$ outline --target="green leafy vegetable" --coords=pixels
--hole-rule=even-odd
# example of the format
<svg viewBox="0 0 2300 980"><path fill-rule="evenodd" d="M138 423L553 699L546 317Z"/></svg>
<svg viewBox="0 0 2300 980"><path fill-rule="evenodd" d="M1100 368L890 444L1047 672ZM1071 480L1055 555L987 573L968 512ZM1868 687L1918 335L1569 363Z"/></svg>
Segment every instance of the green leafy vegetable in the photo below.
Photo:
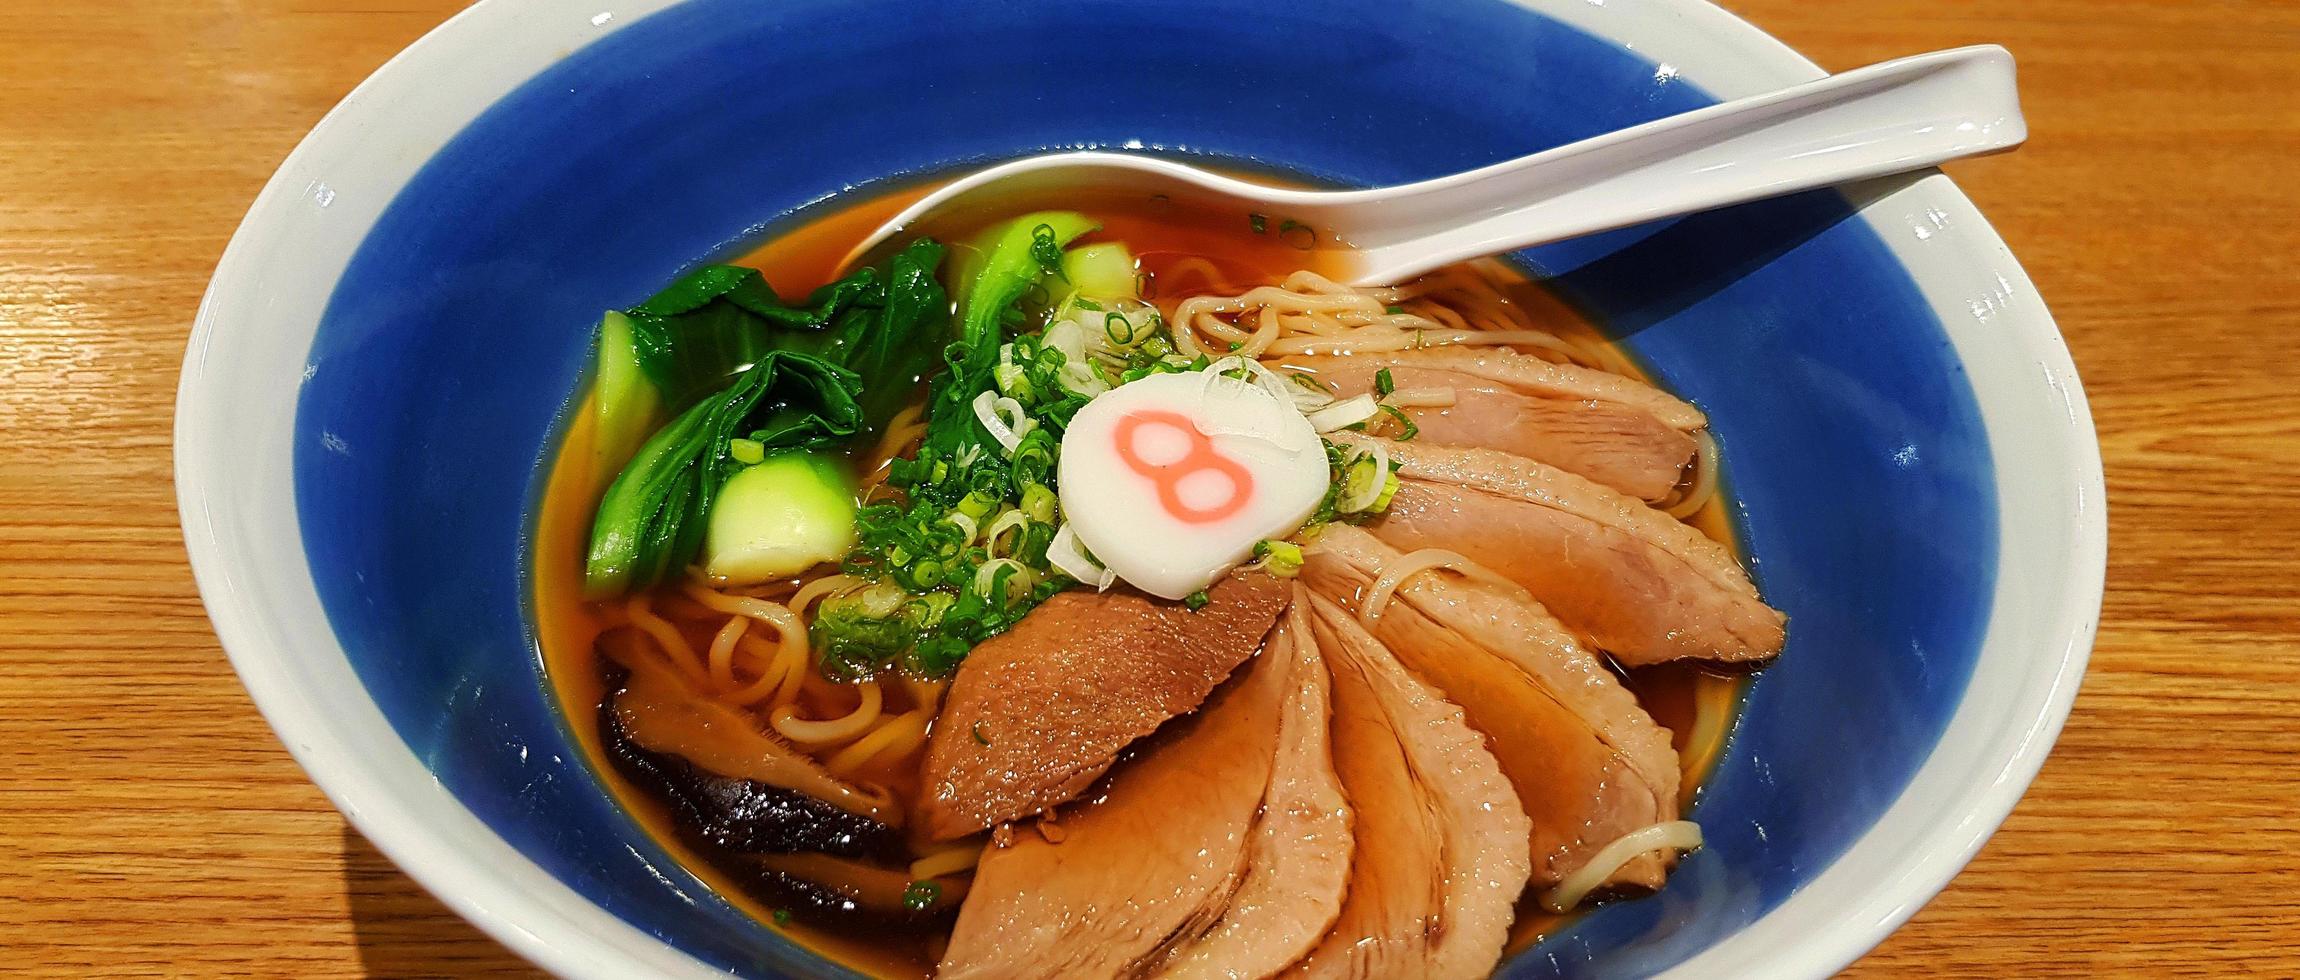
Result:
<svg viewBox="0 0 2300 980"><path fill-rule="evenodd" d="M868 421L875 427L907 401L920 375L932 367L940 340L948 335L947 295L935 275L945 250L932 240L918 239L883 265L861 269L810 294L802 305L785 305L756 269L726 265L705 266L627 312L638 362L669 408L680 409L701 395L716 390L767 353L781 351L810 354L854 371L870 382Z"/></svg>
<svg viewBox="0 0 2300 980"><path fill-rule="evenodd" d="M961 290L961 337L965 358L964 364L953 363L954 370L967 375L967 384L974 385L994 361L1008 315L1014 312L1017 302L1042 282L1048 268L1041 260L1041 241L1052 241L1057 248L1099 227L1098 223L1078 212L1050 211L1027 214L999 228L985 238L983 267Z"/></svg>
<svg viewBox="0 0 2300 980"><path fill-rule="evenodd" d="M706 266L622 315L609 314L602 327L600 383L616 382L614 405L602 390L600 427L628 426L665 408L678 413L640 446L601 499L586 563L586 592L596 599L655 584L676 574L696 558L716 495L736 470L782 452L830 447L882 425L912 394L949 335L948 296L935 275L944 249L921 238L880 266L862 269L811 294L803 305L784 305L755 270L732 266ZM652 401L633 393L651 387Z"/></svg>
<svg viewBox="0 0 2300 980"><path fill-rule="evenodd" d="M936 276L945 250L931 240L920 239L889 259L884 303L870 316L848 316L834 326L826 355L865 379L865 392L859 399L867 426L875 429L913 400L925 375L937 366L941 348L951 331L949 296Z"/></svg>
<svg viewBox="0 0 2300 980"><path fill-rule="evenodd" d="M814 452L787 452L763 459L734 473L722 486L716 505L709 511L705 550L708 575L736 586L791 578L819 564L840 561L855 543L855 485L838 464ZM730 455L742 462L745 446L758 446L757 441L733 439Z"/></svg>
<svg viewBox="0 0 2300 980"><path fill-rule="evenodd" d="M850 277L819 290L808 309L785 307L755 269L715 264L698 270L628 311L641 366L667 405L676 410L690 405L696 398L722 388L736 375L773 350L820 354L828 339L827 328L834 316L860 294L883 289L875 273Z"/></svg>
<svg viewBox="0 0 2300 980"><path fill-rule="evenodd" d="M1345 498L1364 497L1370 492L1375 492L1379 482L1387 477L1387 473L1372 455L1357 455L1344 467L1340 483L1343 488L1341 495Z"/></svg>
<svg viewBox="0 0 2300 980"><path fill-rule="evenodd" d="M661 396L642 365L637 345L636 329L631 319L623 313L610 311L601 318L596 359L594 452L596 463L603 469L621 467L645 440L658 422L663 408Z"/></svg>
<svg viewBox="0 0 2300 980"><path fill-rule="evenodd" d="M1067 302L1091 311L1102 311L1099 301L1139 298L1139 283L1135 258L1124 243L1106 242L1073 248L1061 254L1058 281L1050 284L1050 301L1058 305Z"/></svg>
<svg viewBox="0 0 2300 980"><path fill-rule="evenodd" d="M586 565L586 592L596 599L663 582L693 561L699 549L712 503L727 478L742 464L733 457L732 442L740 436L770 452L827 446L862 430L861 409L854 399L862 384L856 375L814 356L774 351L746 369L731 386L694 404L646 442L606 491L599 506Z"/></svg>

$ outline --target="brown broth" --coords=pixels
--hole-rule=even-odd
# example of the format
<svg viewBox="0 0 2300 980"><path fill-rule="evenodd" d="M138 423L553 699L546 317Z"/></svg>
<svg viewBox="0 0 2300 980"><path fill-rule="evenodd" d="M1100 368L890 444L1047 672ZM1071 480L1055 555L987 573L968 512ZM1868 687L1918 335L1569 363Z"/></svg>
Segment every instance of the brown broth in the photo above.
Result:
<svg viewBox="0 0 2300 980"><path fill-rule="evenodd" d="M614 473L603 470L593 453L592 402L588 393L574 409L548 479L536 528L533 577L536 626L547 683L561 705L589 765L618 802L677 861L729 902L817 954L874 977L925 977L931 973L942 936L913 931L821 928L797 920L775 923L773 909L681 836L665 803L635 786L610 763L600 734L597 711L606 695L603 663L595 648L601 622L582 598L581 569L593 508ZM1064 206L1096 215L1104 227L1083 241L1124 241L1150 275L1153 295L1184 259L1210 259L1224 288L1273 282L1298 269L1320 270L1339 243L1308 238L1278 215L1266 216L1257 235L1250 216L1206 213L1139 196L1105 192ZM735 263L758 268L782 296L800 295L834 279L841 259L865 234L934 188L930 182L834 204L777 229ZM1678 752L1688 760L1684 798L1689 808L1730 731L1747 680L1680 663L1628 671L1624 680L1656 721L1671 730ZM1534 282L1518 279L1505 292L1539 322L1578 339L1603 340L1603 335L1554 295ZM1573 920L1543 912L1527 896L1507 947L1514 954ZM1724 490L1687 522L1738 553ZM1702 704L1727 720L1709 745L1688 744ZM980 218L921 230L949 242L966 242L983 223ZM1209 284L1193 273L1167 288L1200 291ZM1624 357L1632 373L1644 376L1631 359Z"/></svg>
<svg viewBox="0 0 2300 980"><path fill-rule="evenodd" d="M1196 257L1213 262L1225 283L1248 285L1274 282L1297 270L1330 271L1347 246L1329 232L1295 222L1281 214L1260 214L1210 202L1174 200L1163 194L1148 195L1135 191L1103 188L1069 192L1057 201L1032 192L1001 199L971 201L908 230L908 234L929 236L965 249L981 232L1030 211L1057 209L1083 212L1101 221L1102 228L1079 242L1124 241L1154 282L1177 263ZM1265 174L1239 174L1264 183L1299 186L1295 182Z"/></svg>

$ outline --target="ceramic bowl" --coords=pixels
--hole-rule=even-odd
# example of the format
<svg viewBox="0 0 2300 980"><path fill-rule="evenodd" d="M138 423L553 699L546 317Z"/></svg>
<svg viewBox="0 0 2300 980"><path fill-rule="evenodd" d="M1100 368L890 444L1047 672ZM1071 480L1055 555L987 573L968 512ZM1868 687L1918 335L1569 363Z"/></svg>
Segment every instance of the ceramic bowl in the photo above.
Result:
<svg viewBox="0 0 2300 980"><path fill-rule="evenodd" d="M573 976L835 975L841 971L732 908L675 863L615 805L577 750L539 675L527 567L535 501L600 310L628 305L696 263L730 254L794 215L889 182L1056 147L1130 148L1267 167L1348 186L1425 179L1820 75L1815 66L1747 24L1696 0L1295 0L1045 0L596 0L484 0L389 62L314 129L262 192L221 262L195 327L180 386L176 459L183 524L201 590L232 662L288 748L366 836L444 901L537 964ZM1506 964L1509 976L1823 976L1872 946L1951 878L2006 815L2049 750L2079 682L2101 596L2105 522L2097 444L2070 358L2028 279L1968 199L1939 174L1788 197L1521 254L1714 420L1756 578L1792 622L1787 655L1752 685L1741 726L1694 810L1709 838L1656 897L1607 906Z"/></svg>

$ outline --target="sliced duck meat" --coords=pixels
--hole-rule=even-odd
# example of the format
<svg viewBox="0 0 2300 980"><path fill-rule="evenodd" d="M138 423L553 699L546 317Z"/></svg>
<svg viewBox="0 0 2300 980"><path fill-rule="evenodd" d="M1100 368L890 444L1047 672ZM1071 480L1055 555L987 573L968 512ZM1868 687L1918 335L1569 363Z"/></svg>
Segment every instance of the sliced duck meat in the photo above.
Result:
<svg viewBox="0 0 2300 980"><path fill-rule="evenodd" d="M750 852L820 852L851 856L889 856L902 854L901 809L883 788L844 781L736 708L714 700L668 665L648 660L611 638L601 646L626 671L619 687L601 707L602 734L612 761L627 778L653 789L680 811L679 826L713 847Z"/></svg>
<svg viewBox="0 0 2300 980"><path fill-rule="evenodd" d="M1382 607L1370 630L1405 666L1461 707L1470 726L1481 732L1531 820L1532 881L1541 887L1555 884L1587 863L1598 850L1626 833L1679 817L1679 768L1668 730L1655 723L1608 669L1538 604L1515 588L1433 569L1409 578ZM1357 528L1339 524L1323 530L1307 550L1301 578L1314 591L1364 615L1362 599L1404 554ZM1662 856L1643 856L1610 876L1607 883L1659 887L1667 869Z"/></svg>
<svg viewBox="0 0 2300 980"><path fill-rule="evenodd" d="M1158 977L1251 980L1272 976L1306 955L1336 922L1349 880L1353 845L1352 816L1335 769L1329 726L1331 711L1328 669L1311 634L1307 605L1299 592L1265 656L1276 653L1291 659L1270 784L1249 843L1245 873L1220 920L1200 940L1178 949Z"/></svg>
<svg viewBox="0 0 2300 980"><path fill-rule="evenodd" d="M1338 767L1352 808L1360 817L1351 883L1337 925L1296 968L1305 976L1467 978L1488 976L1500 959L1516 902L1531 876L1528 818L1481 735L1466 724L1462 710L1413 675L1345 610L1314 593L1309 599L1319 649L1332 665ZM1401 814L1395 826L1376 826L1376 812ZM1434 837L1434 861L1425 842ZM1418 852L1412 838L1425 840Z"/></svg>
<svg viewBox="0 0 2300 980"><path fill-rule="evenodd" d="M1376 354L1285 358L1280 366L1312 375L1346 397L1375 390L1377 373L1386 370L1398 391L1446 389L1454 396L1451 406L1403 408L1418 428L1417 441L1434 445L1492 448L1541 461L1646 501L1662 501L1679 485L1699 446L1688 430L1664 421L1654 410L1655 394L1668 401L1662 408L1670 417L1700 425L1699 413L1663 393L1615 375L1545 362L1527 355L1454 347ZM1494 377L1567 371L1590 375L1592 383L1544 387L1521 386ZM1639 390L1650 395L1633 401L1598 395Z"/></svg>
<svg viewBox="0 0 2300 980"><path fill-rule="evenodd" d="M1620 375L1575 365L1548 362L1537 357L1495 347L1442 346L1423 350L1367 355L1347 355L1331 358L1337 360L1349 357L1387 358L1487 380L1526 394L1550 398L1612 402L1644 411L1675 430L1688 432L1707 426L1706 418L1697 408L1654 386ZM1289 356L1277 363L1296 364L1298 359Z"/></svg>
<svg viewBox="0 0 2300 980"><path fill-rule="evenodd" d="M1317 641L1331 674L1333 761L1353 818L1353 847L1344 901L1330 930L1285 974L1290 977L1359 977L1414 976L1425 960L1443 913L1443 828L1416 782L1398 729L1357 670L1337 665L1338 655L1321 633Z"/></svg>
<svg viewBox="0 0 2300 980"><path fill-rule="evenodd" d="M973 648L954 680L930 741L924 763L921 825L934 840L949 840L1040 812L1080 794L1110 767L1124 747L1195 707L1259 647L1289 599L1288 583L1254 571L1232 575L1208 590L1209 601L1197 611L1129 591L1070 591L1049 599L1010 630Z"/></svg>
<svg viewBox="0 0 2300 980"><path fill-rule="evenodd" d="M1144 745L1138 757L1121 766L1089 801L1017 832L1010 845L986 849L937 974L939 980L1130 977L1145 973L1213 927L1248 868L1249 839L1270 779L1291 671L1289 646L1268 649L1200 711Z"/></svg>
<svg viewBox="0 0 2300 980"><path fill-rule="evenodd" d="M1589 480L1505 452L1384 442L1402 483L1381 520L1370 526L1378 538L1406 551L1432 547L1454 551L1527 589L1559 620L1625 665L1638 666L1687 657L1731 661L1760 660L1778 655L1785 639L1785 616L1765 604L1745 572L1723 546L1673 518ZM1343 432L1335 441L1363 445L1375 440Z"/></svg>

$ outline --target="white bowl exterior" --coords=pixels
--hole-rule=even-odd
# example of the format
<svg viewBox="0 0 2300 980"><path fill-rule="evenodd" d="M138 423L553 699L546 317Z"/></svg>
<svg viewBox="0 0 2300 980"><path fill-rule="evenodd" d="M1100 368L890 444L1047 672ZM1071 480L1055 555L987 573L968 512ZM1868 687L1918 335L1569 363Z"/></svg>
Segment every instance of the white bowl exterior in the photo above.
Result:
<svg viewBox="0 0 2300 980"><path fill-rule="evenodd" d="M571 51L677 0L630 0L593 9L533 0L483 0L396 56L320 122L263 189L223 257L194 325L178 395L175 463L182 523L196 578L222 643L254 699L296 759L354 824L401 867L486 932L545 968L565 976L717 976L719 972L607 913L511 848L449 794L371 702L327 622L297 531L292 465L297 383L334 284L394 194L453 136L488 107ZM2098 446L2073 365L2042 301L1997 234L1944 175L1852 188L1861 212L1935 309L1968 374L1995 461L2001 547L1992 612L1966 692L1936 746L1897 801L1830 867L1761 919L1666 971L1665 977L1823 977L1846 965L1908 918L1965 864L2010 811L2051 749L2080 681L2096 627L2105 566L2106 514ZM1754 27L1700 0L1513 0L1664 65L1723 100L1819 78L1820 69Z"/></svg>
<svg viewBox="0 0 2300 980"><path fill-rule="evenodd" d="M195 321L179 386L174 463L180 513L195 578L219 638L256 704L305 771L373 844L447 904L512 950L563 976L719 976L718 972L602 910L516 851L457 801L389 725L339 647L316 590L295 520L293 434L299 383L313 369L304 363L337 278L397 191L467 123L565 53L635 19L540 2L488 2L456 16L389 61L317 124L259 194L222 258Z"/></svg>
<svg viewBox="0 0 2300 980"><path fill-rule="evenodd" d="M1990 618L1966 691L1932 752L1892 807L1830 867L1761 919L1662 974L1673 979L1730 976L1821 977L1831 975L1880 942L1951 880L2009 814L2043 763L2068 715L2093 644L2104 582L2107 531L2105 492L2098 442L2073 361L2040 296L2001 238L1948 177L1888 178L1847 190L1934 309L1966 370L1989 439L1999 508L1999 559ZM1723 9L1699 2L1588 3L1517 1L1586 31L1616 40L1724 100L1821 77L1820 67Z"/></svg>

